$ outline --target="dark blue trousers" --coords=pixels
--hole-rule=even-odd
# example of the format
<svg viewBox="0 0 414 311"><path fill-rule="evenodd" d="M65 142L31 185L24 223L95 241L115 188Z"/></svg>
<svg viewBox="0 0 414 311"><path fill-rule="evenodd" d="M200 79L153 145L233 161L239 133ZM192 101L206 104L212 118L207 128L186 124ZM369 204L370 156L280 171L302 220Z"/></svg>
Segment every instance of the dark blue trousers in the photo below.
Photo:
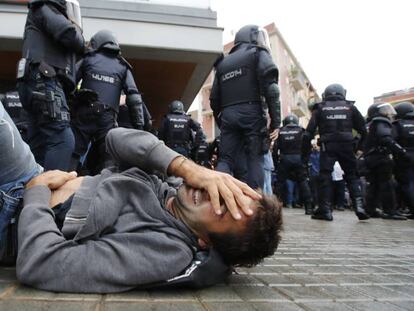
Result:
<svg viewBox="0 0 414 311"><path fill-rule="evenodd" d="M244 103L226 107L222 110L220 131L221 131L219 162L218 161L217 170L234 175L236 170L240 171L244 171L248 174L241 174L246 176L244 181L251 187L255 189L263 187L264 181L264 154L262 146L263 138L261 131L266 125L266 121L260 103Z"/></svg>

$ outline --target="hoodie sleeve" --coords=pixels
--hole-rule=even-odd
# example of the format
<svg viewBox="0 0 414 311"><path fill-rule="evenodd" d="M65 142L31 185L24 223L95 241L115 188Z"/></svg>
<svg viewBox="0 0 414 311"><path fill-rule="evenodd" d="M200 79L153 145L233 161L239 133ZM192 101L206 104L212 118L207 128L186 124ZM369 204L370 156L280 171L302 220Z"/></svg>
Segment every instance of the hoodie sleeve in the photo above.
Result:
<svg viewBox="0 0 414 311"><path fill-rule="evenodd" d="M111 129L106 138L106 144L107 150L112 157L122 165L132 167L134 166L148 172L157 171L166 175L169 164L177 157L181 155L169 148L161 141L151 133L139 130L121 128Z"/></svg>

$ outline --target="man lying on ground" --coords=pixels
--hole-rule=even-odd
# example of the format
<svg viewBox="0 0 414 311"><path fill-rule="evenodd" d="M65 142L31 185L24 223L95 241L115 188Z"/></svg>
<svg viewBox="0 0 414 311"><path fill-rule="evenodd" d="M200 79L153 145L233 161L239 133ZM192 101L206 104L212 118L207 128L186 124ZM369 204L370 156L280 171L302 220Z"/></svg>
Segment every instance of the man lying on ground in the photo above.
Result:
<svg viewBox="0 0 414 311"><path fill-rule="evenodd" d="M178 275L191 263L195 252L201 248L214 247L227 264L249 266L257 264L265 257L273 254L279 242L279 232L282 224L280 204L276 199L259 194L230 176L200 167L167 147L152 134L140 131L120 128L111 131L107 138L108 151L120 165L120 170L108 169L96 176L76 177L76 174L50 170L28 181L24 195L24 206L20 215L18 232L19 248L16 269L18 279L23 283L38 288L52 291L105 293L129 290L139 285L162 281ZM0 158L4 164L13 163L16 159L10 158L6 162L7 154L13 155L13 150L24 142L11 130L12 135L2 135L5 130L0 128ZM177 191L151 173L155 172L182 177L185 182ZM70 208L60 225L55 215L54 206L58 212ZM7 120L7 115L0 104L0 120ZM2 171L8 167L0 166ZM222 196L224 202L218 202Z"/></svg>

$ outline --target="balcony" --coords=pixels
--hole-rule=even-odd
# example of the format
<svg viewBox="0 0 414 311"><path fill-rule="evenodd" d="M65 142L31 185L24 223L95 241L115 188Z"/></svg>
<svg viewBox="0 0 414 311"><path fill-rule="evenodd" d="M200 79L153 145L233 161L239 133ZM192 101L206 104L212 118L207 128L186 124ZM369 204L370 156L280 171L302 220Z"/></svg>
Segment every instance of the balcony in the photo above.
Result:
<svg viewBox="0 0 414 311"><path fill-rule="evenodd" d="M295 67L292 67L290 71L289 76L290 83L294 88L297 92L306 88L306 83L305 78L302 72L299 68Z"/></svg>
<svg viewBox="0 0 414 311"><path fill-rule="evenodd" d="M306 102L302 97L298 97L296 101L296 104L292 107L291 108L292 113L296 114L300 119L302 117L306 117L310 114L309 113Z"/></svg>

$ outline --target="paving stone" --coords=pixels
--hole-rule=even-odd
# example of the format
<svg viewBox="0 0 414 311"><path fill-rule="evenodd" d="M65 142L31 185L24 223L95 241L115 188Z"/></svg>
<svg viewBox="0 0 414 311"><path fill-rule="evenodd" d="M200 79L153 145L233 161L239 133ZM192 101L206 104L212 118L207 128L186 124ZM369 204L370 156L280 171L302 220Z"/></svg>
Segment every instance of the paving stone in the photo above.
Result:
<svg viewBox="0 0 414 311"><path fill-rule="evenodd" d="M336 300L357 300L370 299L370 297L362 292L354 289L354 287L336 286L317 286L319 287L315 287L315 289L331 296Z"/></svg>
<svg viewBox="0 0 414 311"><path fill-rule="evenodd" d="M0 310L15 311L93 311L96 309L97 303L87 302L61 302L63 301L56 302L34 301L5 300L7 301L0 301Z"/></svg>
<svg viewBox="0 0 414 311"><path fill-rule="evenodd" d="M326 292L321 291L313 287L305 287L301 286L299 287L277 287L276 289L287 296L288 297L293 300L296 301L307 299L319 299L332 300L333 296Z"/></svg>
<svg viewBox="0 0 414 311"><path fill-rule="evenodd" d="M241 311L255 311L258 310L254 308L252 304L246 303L240 303L236 302L232 303L220 302L206 302L205 304L208 310L221 311L236 311L234 310Z"/></svg>
<svg viewBox="0 0 414 311"><path fill-rule="evenodd" d="M112 294L108 294L105 299L106 302L125 301L150 301L151 297L148 291L142 290L138 290L134 291L130 291L122 293Z"/></svg>
<svg viewBox="0 0 414 311"><path fill-rule="evenodd" d="M292 302L288 303L284 302L277 302L275 303L257 303L251 304L255 311L273 311L277 310L290 311L303 311L305 310L298 305Z"/></svg>
<svg viewBox="0 0 414 311"><path fill-rule="evenodd" d="M327 302L309 302L307 303L300 303L299 305L304 307L306 310L313 311L334 311L332 310L339 311L353 311L350 307L343 303Z"/></svg>
<svg viewBox="0 0 414 311"><path fill-rule="evenodd" d="M4 295L5 293L12 285L8 283L0 283L0 296L1 298L3 294Z"/></svg>
<svg viewBox="0 0 414 311"><path fill-rule="evenodd" d="M378 302L349 302L345 304L353 309L351 310L362 311L372 310L375 311L402 311L402 309L397 306L390 303Z"/></svg>
<svg viewBox="0 0 414 311"><path fill-rule="evenodd" d="M392 301L388 303L396 306L402 309L408 311L410 311L414 310L414 301Z"/></svg>
<svg viewBox="0 0 414 311"><path fill-rule="evenodd" d="M260 287L252 286L254 287L248 286L232 286L234 291L239 297L245 301L254 301L267 302L271 302L275 300L279 301L290 300L285 296L281 294L281 293L270 288L264 286Z"/></svg>
<svg viewBox="0 0 414 311"><path fill-rule="evenodd" d="M102 295L84 294L57 293L51 292L43 291L21 285L13 292L15 293L9 298L18 300L21 299L41 300L58 301L97 301L101 300Z"/></svg>
<svg viewBox="0 0 414 311"><path fill-rule="evenodd" d="M386 288L381 286L377 286L371 285L373 286L357 286L353 287L353 290L357 291L365 294L376 299L397 299L410 298L410 295L395 291L389 288Z"/></svg>
<svg viewBox="0 0 414 311"><path fill-rule="evenodd" d="M0 282L13 282L17 281L16 277L16 273L14 268L2 267L0 267Z"/></svg>
<svg viewBox="0 0 414 311"><path fill-rule="evenodd" d="M412 285L400 285L396 286L392 285L382 285L382 287L395 291L400 292L398 293L403 293L409 296L414 300L414 286Z"/></svg>
<svg viewBox="0 0 414 311"><path fill-rule="evenodd" d="M197 303L148 303L139 302L139 303L134 302L132 303L105 303L103 310L106 311L206 311L201 304Z"/></svg>
<svg viewBox="0 0 414 311"><path fill-rule="evenodd" d="M151 299L159 301L195 301L197 300L196 293L197 292L185 289L173 289L169 290L158 290L148 291L151 298Z"/></svg>
<svg viewBox="0 0 414 311"><path fill-rule="evenodd" d="M234 291L233 287L227 286L215 286L213 287L212 287L200 290L197 291L197 296L203 301L243 301L240 296L239 297L235 291Z"/></svg>
<svg viewBox="0 0 414 311"><path fill-rule="evenodd" d="M263 282L263 283L268 284L290 284L295 283L295 279L292 276L276 274L274 275L259 275L255 276L255 277Z"/></svg>
<svg viewBox="0 0 414 311"><path fill-rule="evenodd" d="M249 275L242 275L232 274L227 280L227 284L255 284L260 283L264 285L263 282L262 282L256 278L253 277Z"/></svg>

